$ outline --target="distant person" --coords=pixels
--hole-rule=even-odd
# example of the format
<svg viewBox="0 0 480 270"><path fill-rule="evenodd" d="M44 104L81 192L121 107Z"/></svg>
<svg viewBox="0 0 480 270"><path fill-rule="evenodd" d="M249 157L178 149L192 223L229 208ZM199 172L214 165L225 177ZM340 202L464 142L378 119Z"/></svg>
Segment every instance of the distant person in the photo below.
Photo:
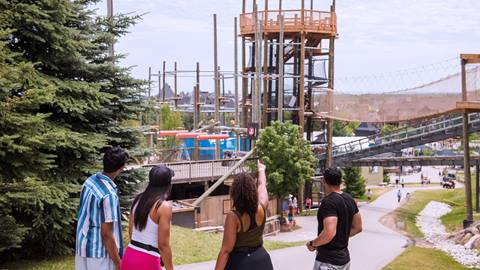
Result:
<svg viewBox="0 0 480 270"><path fill-rule="evenodd" d="M395 187L398 187L399 183L399 179L397 178L395 181Z"/></svg>
<svg viewBox="0 0 480 270"><path fill-rule="evenodd" d="M402 197L402 193L400 189L399 189L397 193L397 199L400 204L400 202Z"/></svg>
<svg viewBox="0 0 480 270"><path fill-rule="evenodd" d="M288 223L289 231L292 231L294 227L294 208L293 203L290 203L288 209Z"/></svg>
<svg viewBox="0 0 480 270"><path fill-rule="evenodd" d="M404 188L405 186L405 181L403 177L401 180L401 187Z"/></svg>
<svg viewBox="0 0 480 270"><path fill-rule="evenodd" d="M215 266L215 270L221 270L225 269L230 270L246 269L253 270L273 270L273 266L269 255L263 247L263 233L266 221L268 202L269 202L266 184L265 166L257 160L258 174L258 188L256 182L250 174L242 173L235 176L230 191L230 195L233 202L233 210L228 213L225 220L223 242Z"/></svg>
<svg viewBox="0 0 480 270"><path fill-rule="evenodd" d="M411 196L410 192L407 192L406 195L406 201L408 202Z"/></svg>
<svg viewBox="0 0 480 270"><path fill-rule="evenodd" d="M117 187L114 181L118 175L122 172L129 158L128 152L119 147L114 147L109 149L104 153L103 160L103 171L95 174L91 176L84 182L80 196L80 202L77 217L75 270L116 270L120 269L121 259L123 255L123 243L121 217L120 205L117 191Z"/></svg>
<svg viewBox="0 0 480 270"><path fill-rule="evenodd" d="M367 194L367 199L370 203L373 194L371 189L368 189L366 196Z"/></svg>
<svg viewBox="0 0 480 270"><path fill-rule="evenodd" d="M298 202L296 197L293 197L292 204L293 202L294 213L293 211L294 217L297 215L298 211Z"/></svg>
<svg viewBox="0 0 480 270"><path fill-rule="evenodd" d="M306 209L309 210L311 209L312 205L312 199L309 197L307 197L305 203Z"/></svg>
<svg viewBox="0 0 480 270"><path fill-rule="evenodd" d="M306 244L309 251L318 251L313 270L350 270L350 256L348 248L349 237L356 235L362 231L362 220L356 203L350 195L341 191L342 172L336 168L327 168L324 173L324 181L325 191L327 195L322 201L317 214L318 226L317 237Z"/></svg>
<svg viewBox="0 0 480 270"><path fill-rule="evenodd" d="M170 169L163 165L152 167L149 174L149 182L145 191L137 195L132 204L129 222L129 227L130 243L127 248L122 262L121 269L126 270L146 269L151 270L162 270L161 263L163 261L167 270L173 270L172 253L170 245L170 225L172 218L172 206L167 200L171 190L171 182L174 172Z"/></svg>

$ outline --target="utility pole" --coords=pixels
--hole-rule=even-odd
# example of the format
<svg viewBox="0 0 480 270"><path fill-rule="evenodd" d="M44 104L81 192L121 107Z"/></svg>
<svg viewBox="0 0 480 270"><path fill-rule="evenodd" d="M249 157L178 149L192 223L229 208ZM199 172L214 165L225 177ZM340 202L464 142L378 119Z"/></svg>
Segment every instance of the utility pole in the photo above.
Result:
<svg viewBox="0 0 480 270"><path fill-rule="evenodd" d="M112 24L113 22L113 0L107 0L107 18L109 19L109 23ZM114 43L112 40L112 42L110 45L109 52L109 56L113 58L114 54Z"/></svg>

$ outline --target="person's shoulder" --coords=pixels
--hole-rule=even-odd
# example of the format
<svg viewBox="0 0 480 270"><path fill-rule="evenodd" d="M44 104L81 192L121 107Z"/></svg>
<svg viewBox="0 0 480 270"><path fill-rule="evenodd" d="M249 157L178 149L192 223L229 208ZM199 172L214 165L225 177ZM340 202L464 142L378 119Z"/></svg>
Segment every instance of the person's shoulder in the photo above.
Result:
<svg viewBox="0 0 480 270"><path fill-rule="evenodd" d="M173 205L171 201L163 201L160 205L157 210L157 213L161 215L162 214L170 214L172 213Z"/></svg>
<svg viewBox="0 0 480 270"><path fill-rule="evenodd" d="M343 198L347 200L356 204L356 203L354 199L349 193L344 192L341 194Z"/></svg>

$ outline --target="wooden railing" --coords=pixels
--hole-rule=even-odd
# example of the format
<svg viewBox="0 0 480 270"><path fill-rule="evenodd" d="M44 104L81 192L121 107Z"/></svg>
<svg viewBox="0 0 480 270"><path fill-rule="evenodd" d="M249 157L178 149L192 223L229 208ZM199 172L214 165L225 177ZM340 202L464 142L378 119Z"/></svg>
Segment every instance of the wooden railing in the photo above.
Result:
<svg viewBox="0 0 480 270"><path fill-rule="evenodd" d="M269 10L267 11L258 11L257 14L259 20L263 25L263 31L266 33L273 33L280 32L280 16L284 15L284 32L297 32L304 31L318 33L322 33L334 35L336 34L336 13L312 10L304 10L304 15L302 20L302 10ZM249 35L255 33L255 13L245 13L240 15L240 29L242 35Z"/></svg>

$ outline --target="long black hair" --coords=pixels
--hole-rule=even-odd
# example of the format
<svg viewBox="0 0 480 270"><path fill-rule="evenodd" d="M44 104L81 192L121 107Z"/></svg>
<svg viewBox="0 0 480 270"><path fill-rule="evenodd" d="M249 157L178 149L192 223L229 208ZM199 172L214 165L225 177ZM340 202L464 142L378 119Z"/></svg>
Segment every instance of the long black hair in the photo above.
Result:
<svg viewBox="0 0 480 270"><path fill-rule="evenodd" d="M242 215L245 213L252 217L255 216L258 206L258 197L256 185L255 181L251 174L247 173L241 173L234 176L234 179L230 191L230 196L233 201L233 205L236 211L237 211Z"/></svg>
<svg viewBox="0 0 480 270"><path fill-rule="evenodd" d="M163 165L159 165L152 168L149 173L149 182L144 192L137 195L132 204L132 213L135 207L134 216L134 224L135 228L141 231L145 229L151 208L155 205L155 208L158 208L164 200L166 200L171 190L171 180L174 175L174 171L170 169Z"/></svg>

